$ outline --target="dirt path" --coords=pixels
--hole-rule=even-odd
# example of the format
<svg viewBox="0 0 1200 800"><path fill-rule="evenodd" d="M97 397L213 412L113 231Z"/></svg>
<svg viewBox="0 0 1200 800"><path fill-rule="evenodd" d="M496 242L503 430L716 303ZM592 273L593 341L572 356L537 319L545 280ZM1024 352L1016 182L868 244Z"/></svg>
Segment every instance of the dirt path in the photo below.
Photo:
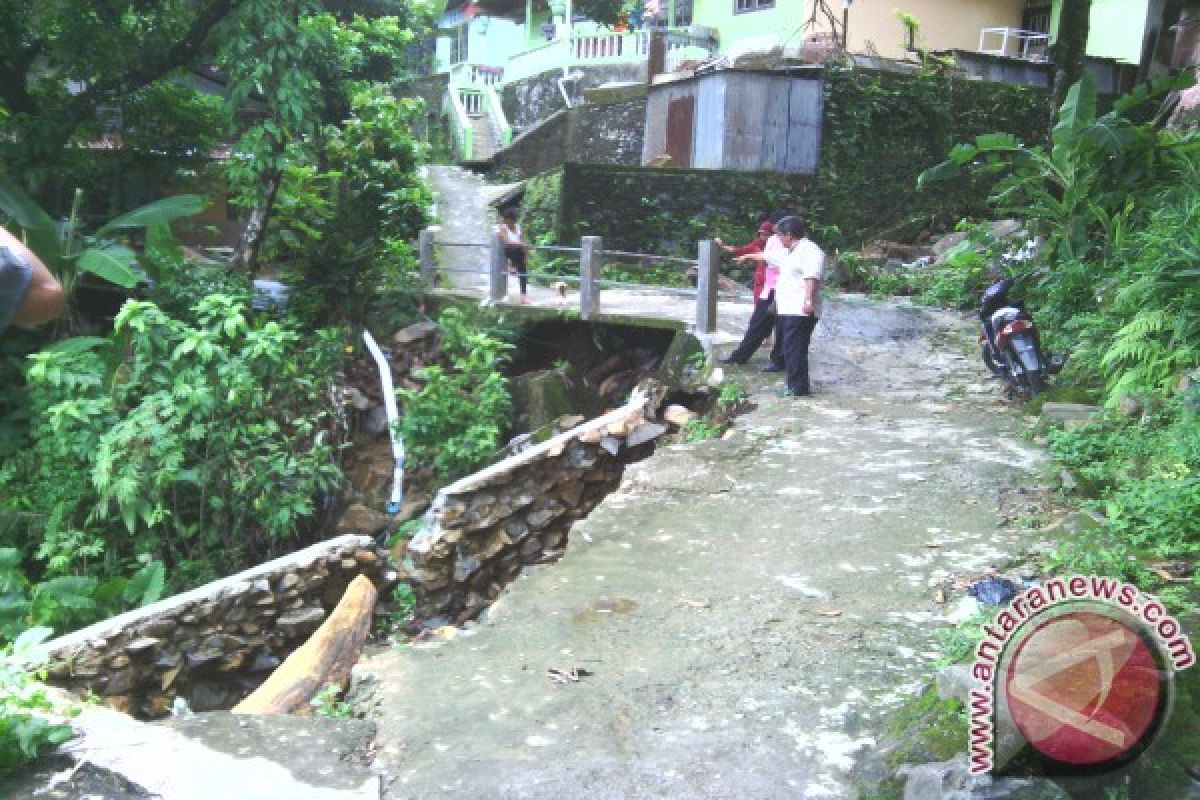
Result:
<svg viewBox="0 0 1200 800"><path fill-rule="evenodd" d="M997 527L998 491L1029 479L1042 457L1018 437L1025 421L1001 404L972 353L970 324L959 317L847 297L834 300L813 344L816 397L798 401L774 396L775 381L757 371L762 359L728 373L749 386L758 409L740 418L729 440L669 446L627 471L622 487L573 530L567 557L512 584L482 622L453 638L375 654L360 667L378 678L379 763L390 773L390 798L840 798L857 796L855 766L870 758L887 713L931 675L937 621L949 608L935 604L930 582L948 574L968 573L1023 552L1028 545ZM578 681L557 685L546 670L589 672ZM723 320L732 331L745 320L746 309Z"/></svg>

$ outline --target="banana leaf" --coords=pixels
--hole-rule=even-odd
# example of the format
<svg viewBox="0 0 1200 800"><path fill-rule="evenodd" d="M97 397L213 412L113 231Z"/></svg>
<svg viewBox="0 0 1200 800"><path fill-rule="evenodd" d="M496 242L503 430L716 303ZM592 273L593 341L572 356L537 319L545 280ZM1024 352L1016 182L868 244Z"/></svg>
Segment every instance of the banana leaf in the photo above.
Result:
<svg viewBox="0 0 1200 800"><path fill-rule="evenodd" d="M102 236L115 230L148 227L169 222L175 219L200 213L205 207L205 200L197 195L176 195L158 200L121 215L107 223L97 231L97 236Z"/></svg>

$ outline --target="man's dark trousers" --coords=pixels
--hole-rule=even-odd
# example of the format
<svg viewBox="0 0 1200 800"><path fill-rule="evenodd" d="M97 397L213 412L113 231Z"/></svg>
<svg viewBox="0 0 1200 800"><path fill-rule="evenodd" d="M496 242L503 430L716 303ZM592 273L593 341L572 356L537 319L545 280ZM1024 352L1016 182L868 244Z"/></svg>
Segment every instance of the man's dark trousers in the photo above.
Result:
<svg viewBox="0 0 1200 800"><path fill-rule="evenodd" d="M808 362L808 353L811 336L818 320L816 316L779 315L780 336L783 341L783 350L787 374L786 386L789 391L798 394L810 394L810 388Z"/></svg>
<svg viewBox="0 0 1200 800"><path fill-rule="evenodd" d="M780 332L777 328L777 314L771 309L774 302L774 291L772 290L766 299L756 299L754 309L746 331L740 344L729 356L729 360L738 363L747 363L768 335L775 331L775 336L770 355L771 364L781 367L785 364Z"/></svg>

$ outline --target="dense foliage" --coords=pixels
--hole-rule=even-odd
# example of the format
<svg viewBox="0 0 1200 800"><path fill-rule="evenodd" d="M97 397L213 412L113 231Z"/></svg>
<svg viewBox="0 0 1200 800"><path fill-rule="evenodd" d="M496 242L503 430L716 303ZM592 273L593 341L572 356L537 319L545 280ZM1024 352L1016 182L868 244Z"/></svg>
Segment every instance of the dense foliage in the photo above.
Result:
<svg viewBox="0 0 1200 800"><path fill-rule="evenodd" d="M963 179L932 194L912 191L920 170L939 159L957 139L1001 128L1029 140L1044 127L1046 93L1033 87L955 79L947 72L930 68L912 76L829 65L824 78L824 124L821 161L805 209L824 229L823 244L844 249L875 237L905 240L925 231L947 226L960 216L984 210L989 179Z"/></svg>
<svg viewBox="0 0 1200 800"><path fill-rule="evenodd" d="M499 337L469 324L460 310L448 307L438 319L443 331L443 352L450 362L448 367L433 365L419 371L424 384L419 390L399 390L404 407L403 415L398 422L408 455L418 464L432 468L442 483L464 476L488 463L497 454L509 425L511 400L506 381L501 371L508 360L512 346Z"/></svg>
<svg viewBox="0 0 1200 800"><path fill-rule="evenodd" d="M52 633L48 628L30 628L9 645L0 646L0 777L56 745L71 739L72 731L69 725L48 720L44 714L52 708L42 686L34 681L45 656L39 645Z"/></svg>
<svg viewBox="0 0 1200 800"><path fill-rule="evenodd" d="M36 645L54 629L67 630L293 550L327 533L341 500L343 415L335 391L348 333L321 327L332 322L406 324L414 301L397 297L417 273L411 243L426 220L431 197L417 174L427 149L413 134L423 106L391 92L425 59L434 6L397 0L176 0L114 5L101 1L0 2L9 35L0 57L0 224L21 235L64 284L71 302L65 318L36 332L8 329L0 340L0 647L0 734L0 773L69 736L69 729L38 716L47 706L33 684ZM456 359L432 379L427 396L444 412L448 384L471 400L443 428L427 462L439 470L461 470L492 454L507 423L507 394L495 368L503 358L460 319L450 338L459 342ZM291 286L286 310L251 311L252 278L280 277ZM236 224L242 229L231 264L200 258L174 238L181 230L190 244L229 244ZM482 407L487 425L460 430ZM432 456L445 434L453 446L438 460Z"/></svg>
<svg viewBox="0 0 1200 800"><path fill-rule="evenodd" d="M1036 258L1004 264L975 249L984 262L1008 273L1039 318L1045 343L1072 354L1063 380L1108 406L1109 414L1092 424L1050 434L1051 451L1076 475L1086 501L1104 520L1096 529L1066 542L1057 562L1066 568L1134 577L1151 583L1145 560L1196 556L1200 540L1200 287L1200 136L1157 128L1136 118L1137 110L1166 91L1192 82L1188 75L1140 88L1115 102L1111 111L1098 116L1096 93L1088 77L1072 87L1058 115L1050 146L1027 146L1008 133L987 134L953 148L947 161L922 175L925 184L958 175L972 167L1000 177L990 198L997 211L1017 215L1042 243ZM948 262L924 278L926 297L965 307L977 303L979 258ZM931 291L938 275L943 283L957 274L963 293Z"/></svg>
<svg viewBox="0 0 1200 800"><path fill-rule="evenodd" d="M245 566L248 554L269 554L274 539L281 545L303 541L321 493L333 488L340 473L334 459L337 443L325 408L340 337L332 333L307 337L277 321L253 321L244 306L219 293L201 299L194 308L195 326L172 318L150 303L131 301L122 309L110 338L71 338L30 357L27 373L31 423L28 444L0 468L0 507L14 522L3 536L6 543L23 548L24 559L41 563L45 575L121 575L144 554L165 561L180 585Z"/></svg>

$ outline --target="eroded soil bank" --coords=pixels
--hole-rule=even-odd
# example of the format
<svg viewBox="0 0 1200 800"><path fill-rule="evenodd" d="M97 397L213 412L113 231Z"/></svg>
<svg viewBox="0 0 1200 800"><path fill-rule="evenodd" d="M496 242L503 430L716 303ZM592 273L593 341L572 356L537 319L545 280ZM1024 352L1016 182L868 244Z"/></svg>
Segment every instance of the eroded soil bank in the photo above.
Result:
<svg viewBox="0 0 1200 800"><path fill-rule="evenodd" d="M881 768L873 758L886 716L932 674L936 629L954 606L936 603L934 585L1021 557L1036 543L1000 525L1000 493L1034 480L1043 456L1019 437L1026 421L1003 401L974 358L972 325L963 317L846 297L831 303L813 346L816 397L799 401L776 397L774 376L760 374L761 360L726 373L747 385L757 406L726 440L660 448L654 458L628 468L621 487L572 530L568 554L554 566L532 569L506 591L478 625L364 659L359 669L373 676L372 715L379 726L378 765L387 771L391 798L734 798L855 797ZM746 313L723 317L728 333L739 331Z"/></svg>

